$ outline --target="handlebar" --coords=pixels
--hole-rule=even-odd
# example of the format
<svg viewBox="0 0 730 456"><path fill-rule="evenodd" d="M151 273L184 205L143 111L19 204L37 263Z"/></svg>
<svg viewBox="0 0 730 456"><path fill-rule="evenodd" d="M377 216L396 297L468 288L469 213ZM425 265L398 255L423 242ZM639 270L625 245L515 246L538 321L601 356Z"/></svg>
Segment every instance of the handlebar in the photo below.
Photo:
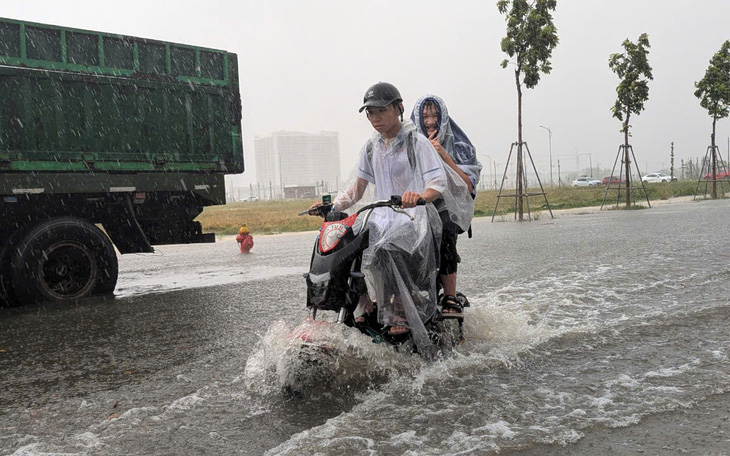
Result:
<svg viewBox="0 0 730 456"><path fill-rule="evenodd" d="M379 207L390 207L397 212L403 212L402 205L402 197L399 195L391 195L390 199L377 201L364 207L357 211L358 214L366 210L367 210ZM327 213L331 212L334 204L328 203L323 203L314 207L298 213L299 216L306 215L318 215L322 217L325 217ZM417 206L423 206L427 204L425 198L419 198L416 203Z"/></svg>
<svg viewBox="0 0 730 456"><path fill-rule="evenodd" d="M391 195L391 197L389 201L392 205L402 206L402 197L398 195ZM417 206L421 206L426 205L426 200L423 198L419 198L416 203Z"/></svg>
<svg viewBox="0 0 730 456"><path fill-rule="evenodd" d="M308 215L318 215L324 217L327 213L331 212L333 205L328 203L323 203L314 207L298 213L299 216Z"/></svg>

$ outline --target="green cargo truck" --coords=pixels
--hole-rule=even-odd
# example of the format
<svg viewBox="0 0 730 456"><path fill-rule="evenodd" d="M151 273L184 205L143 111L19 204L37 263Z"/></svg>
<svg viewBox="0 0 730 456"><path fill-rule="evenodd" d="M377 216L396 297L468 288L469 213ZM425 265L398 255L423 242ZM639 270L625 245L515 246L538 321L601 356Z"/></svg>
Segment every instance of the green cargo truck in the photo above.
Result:
<svg viewBox="0 0 730 456"><path fill-rule="evenodd" d="M153 245L215 241L213 234L203 234L199 223L194 220L205 206L225 203L224 175L244 171L241 129L241 106L236 55L219 50L0 18L0 298L9 303L67 300L113 292L117 279L117 260L114 245L121 254L153 251Z"/></svg>

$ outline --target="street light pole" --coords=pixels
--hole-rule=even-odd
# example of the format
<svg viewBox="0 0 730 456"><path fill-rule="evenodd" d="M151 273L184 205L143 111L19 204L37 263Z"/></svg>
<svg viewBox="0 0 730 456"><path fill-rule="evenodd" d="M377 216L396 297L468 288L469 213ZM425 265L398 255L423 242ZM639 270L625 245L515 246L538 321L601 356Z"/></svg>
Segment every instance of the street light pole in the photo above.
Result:
<svg viewBox="0 0 730 456"><path fill-rule="evenodd" d="M496 170L497 172L497 167L496 160L494 160L492 164L493 164L492 168L493 172L493 175L494 189L497 190L497 175Z"/></svg>
<svg viewBox="0 0 730 456"><path fill-rule="evenodd" d="M553 183L553 177L552 172L553 166L552 162L551 141L552 133L551 128L540 125L540 127L547 130L549 134L549 152L550 172L550 182L551 188L554 184Z"/></svg>

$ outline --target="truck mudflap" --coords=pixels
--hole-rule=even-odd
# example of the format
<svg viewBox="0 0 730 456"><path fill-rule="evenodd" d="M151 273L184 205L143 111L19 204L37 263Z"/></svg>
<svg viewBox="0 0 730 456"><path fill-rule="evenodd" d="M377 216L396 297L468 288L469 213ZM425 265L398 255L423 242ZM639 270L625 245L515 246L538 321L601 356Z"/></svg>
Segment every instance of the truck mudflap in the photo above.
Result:
<svg viewBox="0 0 730 456"><path fill-rule="evenodd" d="M197 243L210 243L215 242L215 233L203 233L200 222L194 221L183 221L178 219L172 222L165 220L164 221L158 220L141 220L140 225L150 241L152 245L184 244Z"/></svg>
<svg viewBox="0 0 730 456"><path fill-rule="evenodd" d="M201 233L196 235L192 238L190 243L214 243L215 241L215 233Z"/></svg>
<svg viewBox="0 0 730 456"><path fill-rule="evenodd" d="M121 254L132 253L148 253L155 252L148 238L137 220L132 204L130 195L125 195L125 197L118 207L119 209L115 214L103 222L103 227Z"/></svg>

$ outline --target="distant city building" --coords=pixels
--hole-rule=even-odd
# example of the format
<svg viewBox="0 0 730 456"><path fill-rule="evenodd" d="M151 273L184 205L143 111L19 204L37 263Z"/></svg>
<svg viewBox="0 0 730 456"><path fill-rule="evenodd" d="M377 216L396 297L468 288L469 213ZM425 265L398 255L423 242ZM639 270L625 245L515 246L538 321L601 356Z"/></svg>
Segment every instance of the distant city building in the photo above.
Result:
<svg viewBox="0 0 730 456"><path fill-rule="evenodd" d="M313 192L319 193L336 190L340 180L340 161L338 133L325 131L315 134L287 131L277 131L268 136L255 138L256 172L258 184L267 198L311 197Z"/></svg>

